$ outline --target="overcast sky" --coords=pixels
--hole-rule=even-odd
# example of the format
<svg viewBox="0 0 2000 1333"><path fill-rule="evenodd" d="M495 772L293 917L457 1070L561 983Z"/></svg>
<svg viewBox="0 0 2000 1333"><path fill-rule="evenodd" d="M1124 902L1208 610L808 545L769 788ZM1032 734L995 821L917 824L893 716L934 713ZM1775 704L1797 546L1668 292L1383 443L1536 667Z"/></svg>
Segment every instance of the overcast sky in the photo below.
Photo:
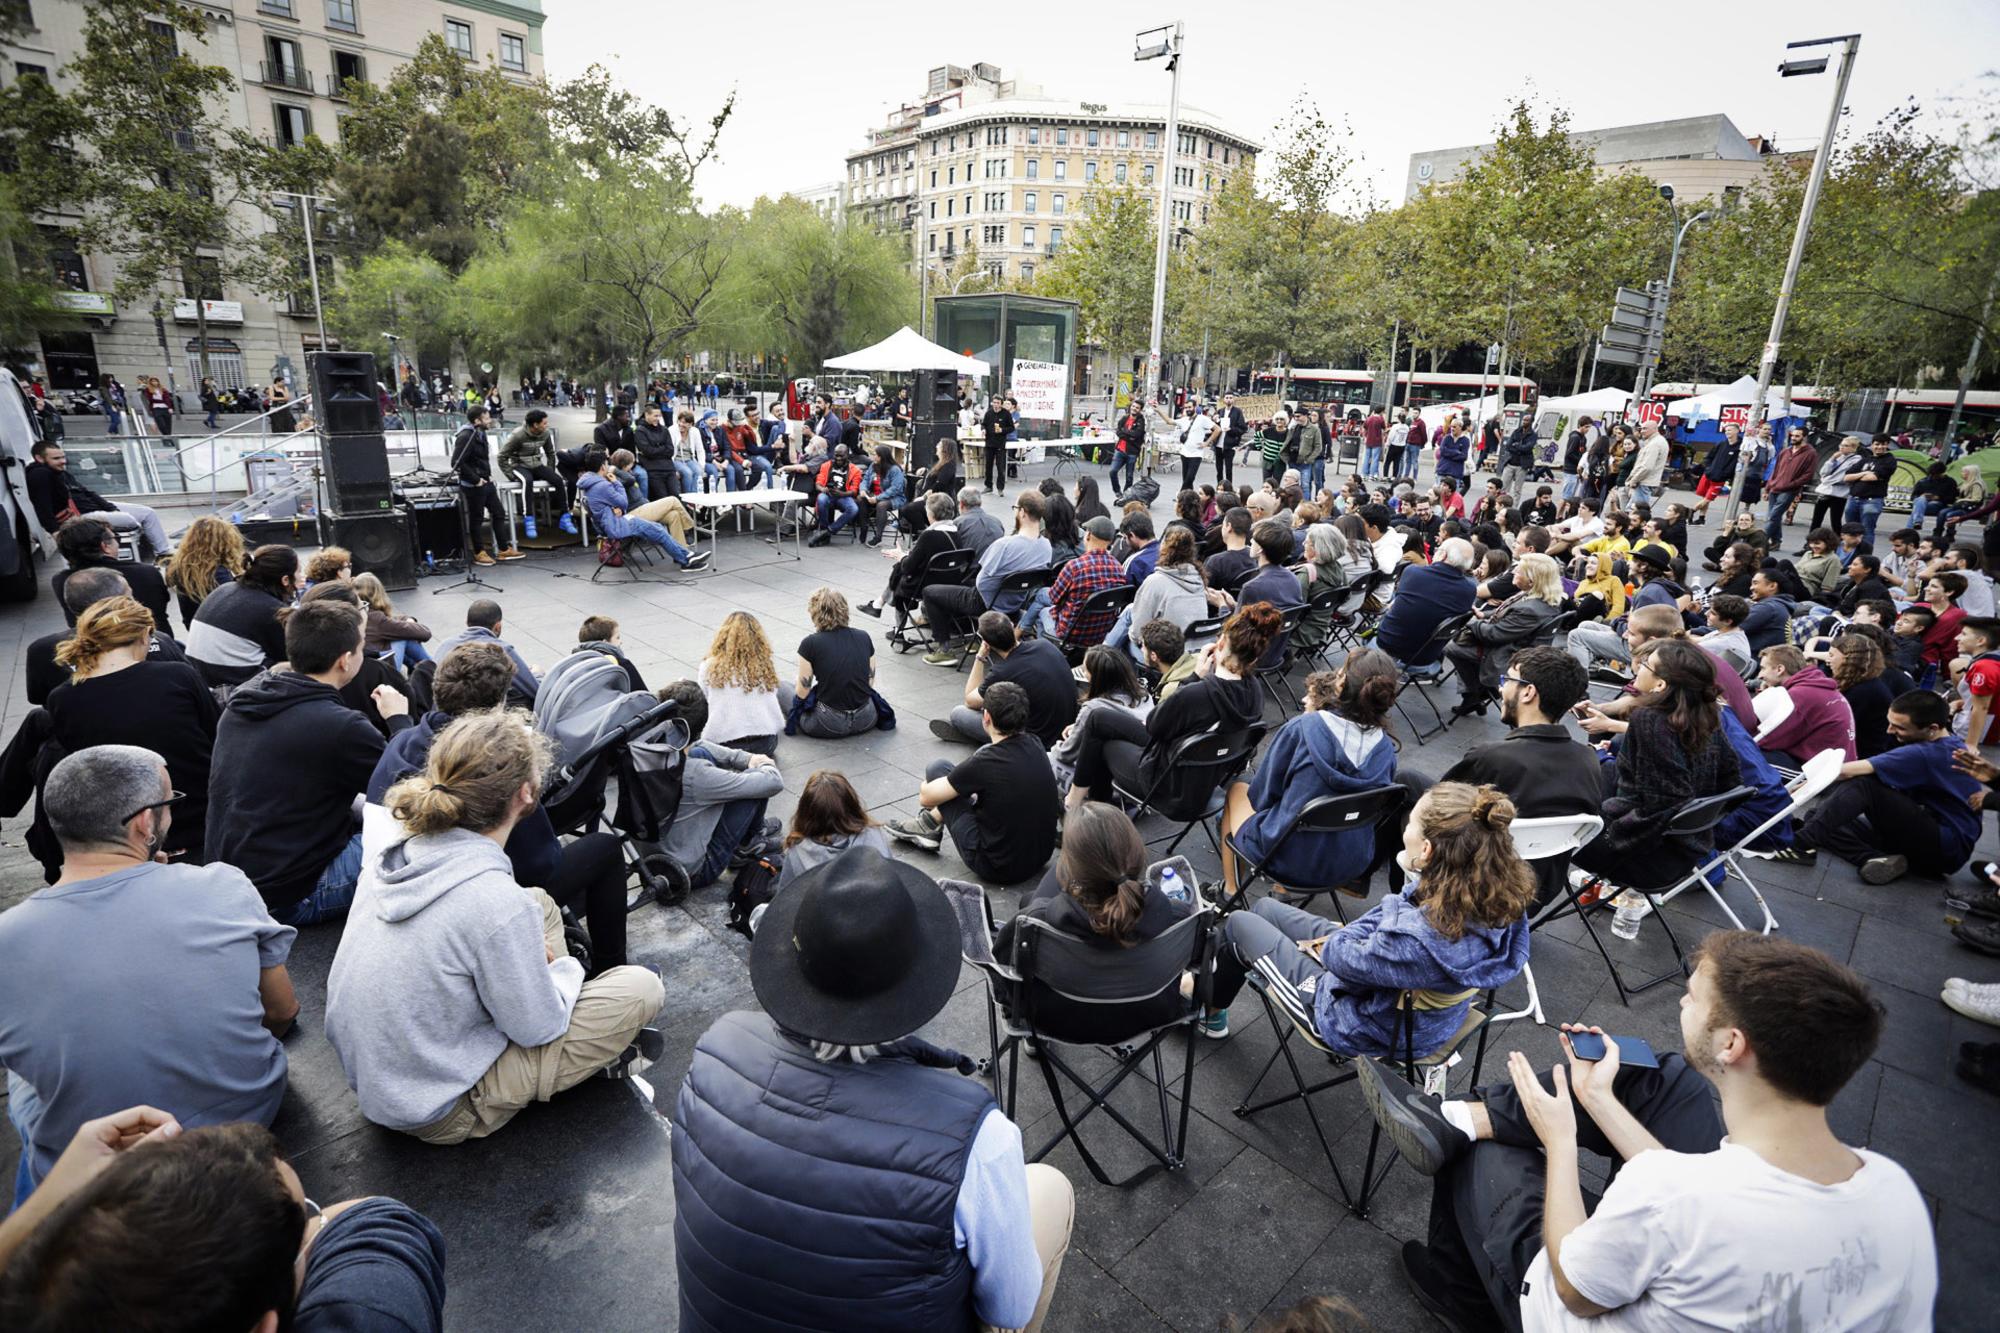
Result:
<svg viewBox="0 0 2000 1333"><path fill-rule="evenodd" d="M1832 74L1785 80L1774 73L1787 41L1863 32L1849 103L1853 123L1865 126L1911 96L1939 111L2000 64L2000 4L1990 0L1906 0L1897 6L1844 0L1682 0L1661 6L1548 0L1516 5L1430 0L1392 7L1357 3L1077 0L1055 5L936 6L868 0L757 0L685 11L650 0L546 0L545 61L552 80L603 62L623 84L680 117L708 119L734 86L737 109L698 188L708 203L748 204L756 197L834 180L888 108L921 96L930 67L986 61L1058 98L1164 103L1168 84L1163 62L1134 63L1132 34L1180 18L1188 30L1182 101L1214 113L1226 126L1261 142L1299 93L1309 90L1329 119L1350 121L1374 193L1390 203L1400 198L1410 152L1489 141L1509 101L1523 92L1569 111L1576 129L1725 113L1745 135L1771 135L1786 150L1816 144L1832 93Z"/></svg>

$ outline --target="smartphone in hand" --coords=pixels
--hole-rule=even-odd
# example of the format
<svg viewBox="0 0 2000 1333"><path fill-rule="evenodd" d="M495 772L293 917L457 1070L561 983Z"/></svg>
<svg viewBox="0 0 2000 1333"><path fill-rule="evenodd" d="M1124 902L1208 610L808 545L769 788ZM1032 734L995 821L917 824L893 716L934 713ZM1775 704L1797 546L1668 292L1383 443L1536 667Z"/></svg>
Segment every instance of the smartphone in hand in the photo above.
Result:
<svg viewBox="0 0 2000 1333"><path fill-rule="evenodd" d="M1659 1059L1645 1039L1636 1037L1613 1036L1607 1039L1617 1044L1621 1066L1659 1068ZM1586 1032L1573 1032L1568 1034L1570 1048L1578 1059L1595 1061L1603 1058L1606 1053L1606 1037Z"/></svg>

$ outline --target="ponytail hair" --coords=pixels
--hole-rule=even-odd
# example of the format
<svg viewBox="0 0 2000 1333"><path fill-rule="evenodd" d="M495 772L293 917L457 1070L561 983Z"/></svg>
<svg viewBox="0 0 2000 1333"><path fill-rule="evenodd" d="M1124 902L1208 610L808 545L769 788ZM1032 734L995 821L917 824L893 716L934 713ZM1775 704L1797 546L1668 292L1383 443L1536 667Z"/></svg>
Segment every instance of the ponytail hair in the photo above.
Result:
<svg viewBox="0 0 2000 1333"><path fill-rule="evenodd" d="M1087 912L1094 932L1123 948L1136 942L1131 936L1145 908L1145 845L1131 819L1121 810L1106 803L1088 802L1066 816L1063 843L1057 871L1062 888Z"/></svg>
<svg viewBox="0 0 2000 1333"><path fill-rule="evenodd" d="M1343 664L1338 679L1340 686L1331 699L1332 710L1358 725L1371 728L1385 728L1396 702L1401 671L1385 651L1371 647L1349 654Z"/></svg>
<svg viewBox="0 0 2000 1333"><path fill-rule="evenodd" d="M1268 602L1255 602L1239 610L1226 621L1222 630L1222 641L1230 655L1245 673L1253 670L1277 635L1282 625L1282 615Z"/></svg>
<svg viewBox="0 0 2000 1333"><path fill-rule="evenodd" d="M130 595L121 595L94 602L79 614L74 636L59 643L55 654L58 664L68 666L77 680L90 677L105 654L116 649L147 641L156 628L151 612Z"/></svg>
<svg viewBox="0 0 2000 1333"><path fill-rule="evenodd" d="M548 764L547 742L535 733L524 715L504 708L462 715L440 732L431 748L424 771L397 784L388 791L385 801L393 817L412 835L439 834L458 827L483 834L505 823L516 791L531 783L538 791Z"/></svg>
<svg viewBox="0 0 2000 1333"><path fill-rule="evenodd" d="M1502 928L1523 918L1535 891L1535 877L1516 852L1510 831L1517 809L1505 792L1494 786L1447 782L1434 785L1418 802L1411 816L1432 850L1420 873L1420 897L1431 925L1449 940L1461 939L1468 924Z"/></svg>

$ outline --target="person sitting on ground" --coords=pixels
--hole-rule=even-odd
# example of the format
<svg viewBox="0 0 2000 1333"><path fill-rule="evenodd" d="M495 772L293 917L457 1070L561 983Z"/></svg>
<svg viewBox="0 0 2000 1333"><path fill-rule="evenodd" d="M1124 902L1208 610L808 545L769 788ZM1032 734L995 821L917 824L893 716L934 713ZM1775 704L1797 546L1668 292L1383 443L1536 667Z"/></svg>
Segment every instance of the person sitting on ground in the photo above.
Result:
<svg viewBox="0 0 2000 1333"><path fill-rule="evenodd" d="M244 571L236 580L219 586L203 600L189 629L187 655L210 686L222 688L238 687L267 668L285 660L284 629L279 614L297 598L299 559L292 547L274 544L255 548Z"/></svg>
<svg viewBox="0 0 2000 1333"><path fill-rule="evenodd" d="M662 847L670 859L687 871L691 888L702 888L717 881L723 873L773 849L782 827L778 820L766 816L767 803L783 790L783 775L769 756L738 750L704 738L709 715L706 698L698 681L681 680L660 689L658 698L680 704L680 717L690 735L682 776L682 794L676 815L665 834Z"/></svg>
<svg viewBox="0 0 2000 1333"><path fill-rule="evenodd" d="M754 754L773 756L786 719L773 651L759 620L748 612L734 611L725 616L696 672L708 706L708 723L704 734L715 743Z"/></svg>
<svg viewBox="0 0 2000 1333"><path fill-rule="evenodd" d="M803 786L782 846L784 861L773 893L783 893L804 875L855 847L867 848L887 859L893 856L888 837L882 826L869 815L866 805L848 778L835 770L819 770L810 775Z"/></svg>
<svg viewBox="0 0 2000 1333"><path fill-rule="evenodd" d="M278 1038L290 1030L299 1010L286 964L296 932L274 921L243 872L228 864L165 864L178 797L161 756L135 746L107 745L74 751L53 767L43 788L42 809L62 850L61 877L0 915L0 1064L8 1073L7 1112L23 1145L14 1202L45 1177L84 1121L136 1104L155 1105L189 1126L243 1120L269 1125L286 1090L287 1060Z"/></svg>
<svg viewBox="0 0 2000 1333"><path fill-rule="evenodd" d="M638 667L624 651L620 623L611 617L599 615L586 616L577 632L577 645L572 654L589 652L606 657L618 663L625 675L628 689L637 692L648 692L648 688Z"/></svg>
<svg viewBox="0 0 2000 1333"><path fill-rule="evenodd" d="M1922 634L1923 646L1922 661L1927 669L1941 676L1956 653L1960 629L1968 615L1958 604L1967 586L1966 576L1955 571L1946 571L1931 576L1923 585L1923 604L1933 612L1934 620Z"/></svg>
<svg viewBox="0 0 2000 1333"><path fill-rule="evenodd" d="M326 1032L367 1120L437 1146L496 1133L522 1110L603 1071L623 1072L637 1053L656 1060L665 1044L648 1026L665 1004L659 975L643 967L615 967L588 980L568 950L559 908L547 893L518 884L504 848L518 823L538 806L549 761L545 744L519 712L501 709L459 717L435 736L423 772L389 789L385 804L395 823L390 842L366 864L327 981Z"/></svg>
<svg viewBox="0 0 2000 1333"><path fill-rule="evenodd" d="M1772 719L1756 729L1756 745L1777 763L1796 770L1825 749L1839 749L1845 762L1856 758L1856 735L1852 712L1835 681L1789 644L1766 649L1760 656L1760 677L1765 691L1782 691L1789 706L1775 711Z"/></svg>
<svg viewBox="0 0 2000 1333"><path fill-rule="evenodd" d="M964 689L964 704L953 708L948 719L933 720L930 731L941 740L981 745L988 741L983 720L983 693L994 684L1009 681L1020 685L1029 699L1029 717L1024 731L1052 748L1077 718L1078 703L1075 682L1062 651L1049 639L1019 637L1012 621L1000 611L987 611L979 617L976 629L980 645Z"/></svg>
<svg viewBox="0 0 2000 1333"><path fill-rule="evenodd" d="M1515 566L1511 581L1516 591L1510 598L1476 614L1456 639L1445 647L1444 654L1460 680L1463 698L1454 710L1455 717L1484 713L1490 699L1497 694L1508 663L1516 651L1538 639L1562 613L1564 597L1560 568L1550 556L1529 552Z"/></svg>
<svg viewBox="0 0 2000 1333"><path fill-rule="evenodd" d="M371 657L389 656L395 665L407 671L419 663L431 660L429 653L422 645L432 638L432 630L414 617L397 615L393 602L379 577L371 572L353 576L352 587L366 609L365 647Z"/></svg>
<svg viewBox="0 0 2000 1333"><path fill-rule="evenodd" d="M1198 672L1199 654L1188 647L1184 631L1170 621L1156 620L1140 626L1135 640L1145 652L1145 668L1150 675L1158 677L1153 693L1156 701L1163 701L1180 686L1195 678Z"/></svg>
<svg viewBox="0 0 2000 1333"><path fill-rule="evenodd" d="M1832 605L1841 590L1843 568L1836 551L1839 539L1833 529L1816 528L1807 536L1805 554L1795 561L1794 568L1810 600Z"/></svg>
<svg viewBox="0 0 2000 1333"><path fill-rule="evenodd" d="M213 515L203 515L192 521L163 571L164 580L178 602L184 626L191 630L200 604L215 588L242 575L249 559L240 526Z"/></svg>
<svg viewBox="0 0 2000 1333"><path fill-rule="evenodd" d="M1068 1182L1053 1166L1024 1164L1019 1129L996 1105L969 1062L913 1036L944 1008L959 980L958 925L949 900L932 880L908 865L856 847L810 873L773 899L750 950L751 980L761 1012L726 1013L701 1036L675 1101L671 1124L680 1328L729 1329L822 1323L837 1309L841 1326L877 1328L1040 1328L1067 1248L1074 1203ZM870 1197L870 1225L836 1237L826 1221ZM800 1097L771 1095L774 1086L799 1091Z"/></svg>
<svg viewBox="0 0 2000 1333"><path fill-rule="evenodd" d="M1009 576L1049 568L1052 549L1041 531L1044 506L1040 493L1028 490L1017 497L1014 508L1016 528L1012 534L989 545L980 556L975 584L931 584L924 589L922 600L925 619L939 646L923 658L928 664L957 666L971 646L965 639L982 612L989 610L1005 613L1010 619L1024 609L1031 593L1002 587Z"/></svg>
<svg viewBox="0 0 2000 1333"><path fill-rule="evenodd" d="M1255 573L1258 568L1254 552L1249 549L1249 538L1253 522L1250 510L1242 506L1234 506L1224 513L1219 526L1223 549L1204 563L1210 587L1232 594Z"/></svg>
<svg viewBox="0 0 2000 1333"><path fill-rule="evenodd" d="M1083 609L1092 595L1127 586L1122 567L1109 553L1117 531L1108 518L1100 516L1085 521L1082 529L1083 551L1063 564L1051 586L1034 592L1019 618L1023 628L1031 628L1042 638L1087 648L1102 643L1118 622L1118 613Z"/></svg>
<svg viewBox="0 0 2000 1333"><path fill-rule="evenodd" d="M153 614L157 629L170 633L168 592L162 573L156 566L122 558L113 529L100 519L79 517L66 520L56 532L56 546L66 565L51 577L51 588L69 624L75 624L63 595L65 584L74 573L87 569L107 569L122 574L132 591L131 595Z"/></svg>
<svg viewBox="0 0 2000 1333"><path fill-rule="evenodd" d="M306 1333L376 1327L431 1333L443 1328L445 1242L430 1220L392 1198L377 1196L319 1206L310 1202L268 1129L242 1123L186 1129L168 1113L142 1104L84 1122L40 1189L0 1226L0 1326L21 1330L141 1328L157 1333L189 1333L218 1328L286 1329ZM192 1270L204 1273L197 1285L179 1280Z"/></svg>
<svg viewBox="0 0 2000 1333"><path fill-rule="evenodd" d="M458 634L443 642L436 652L440 659L461 643L472 642L494 642L504 649L515 666L515 679L510 691L510 700L521 707L532 708L538 693L539 685L537 674L518 650L504 639L505 628L502 609L495 600L480 598L468 605L466 613L466 627Z"/></svg>
<svg viewBox="0 0 2000 1333"><path fill-rule="evenodd" d="M808 612L816 631L800 641L792 714L797 729L809 737L837 739L873 731L881 721L873 687L875 675L872 640L866 632L850 627L846 597L830 587L819 588L808 598Z"/></svg>
<svg viewBox="0 0 2000 1333"><path fill-rule="evenodd" d="M56 659L60 646L73 637L74 630L66 628L28 642L23 654L23 673L28 704L32 707L43 706L55 688L70 679L71 671ZM64 597L73 622L80 622L83 613L96 604L114 597L130 597L130 587L116 570L104 568L79 569L65 584ZM178 642L156 628L148 634L147 661L189 664L183 649Z"/></svg>
<svg viewBox="0 0 2000 1333"><path fill-rule="evenodd" d="M1376 626L1375 645L1407 669L1433 667L1443 655L1444 644L1437 641L1437 631L1448 622L1472 610L1476 591L1471 575L1477 559L1471 542L1455 536L1440 543L1432 563L1413 565L1397 580L1394 596Z"/></svg>
<svg viewBox="0 0 2000 1333"><path fill-rule="evenodd" d="M363 668L363 619L358 609L328 599L301 604L284 624L287 669L266 672L233 692L219 722L211 764L205 851L210 859L238 867L255 883L274 917L292 926L313 925L345 916L361 870L361 839L352 809L383 751L384 737L365 716L348 707L337 695ZM374 692L375 708L396 729L409 724L407 698L385 685Z"/></svg>
<svg viewBox="0 0 2000 1333"><path fill-rule="evenodd" d="M1710 599L1705 615L1708 632L1694 636L1692 642L1715 656L1728 669L1742 674L1753 660L1748 637L1742 627L1749 615L1750 603L1745 598L1727 593L1715 593Z"/></svg>
<svg viewBox="0 0 2000 1333"><path fill-rule="evenodd" d="M1885 1156L1841 1144L1828 1124L1826 1108L1877 1050L1884 1012L1862 978L1817 950L1775 935L1719 930L1702 941L1679 1013L1683 1054L1662 1052L1657 1069L1625 1065L1609 1039L1602 1060L1579 1059L1576 1039L1603 1029L1563 1025L1564 1061L1542 1076L1519 1050L1509 1055L1509 1080L1441 1104L1415 1090L1383 1062L1365 1062L1359 1071L1372 1111L1405 1161L1435 1179L1427 1240L1404 1244L1401 1265L1417 1302L1451 1327L1589 1328L1603 1315L1632 1328L1765 1327L1796 1319L1808 1292L1832 1272L1852 1273L1828 1301L1826 1327L1881 1330L1927 1327L1937 1291L1936 1255L1927 1205L1904 1170ZM1593 1212L1579 1183L1579 1147L1610 1160L1614 1174Z"/></svg>
<svg viewBox="0 0 2000 1333"><path fill-rule="evenodd" d="M1966 581L1966 589L1956 603L1970 617L1990 618L1996 614L1994 582L1984 571L1985 559L1982 549L1975 545L1961 543L1950 546L1941 559L1945 567L1960 574Z"/></svg>
<svg viewBox="0 0 2000 1333"><path fill-rule="evenodd" d="M1889 590L1879 577L1880 559L1870 554L1858 554L1849 558L1845 566L1845 579L1833 603L1835 613L1842 617L1851 617L1856 606L1863 600L1891 600Z"/></svg>
<svg viewBox="0 0 2000 1333"><path fill-rule="evenodd" d="M1400 1055L1405 1048L1402 1028L1409 1023L1408 1046L1420 1057L1437 1049L1458 1030L1475 992L1500 986L1516 977L1528 961L1529 940L1525 915L1534 894L1535 879L1515 851L1508 830L1516 814L1512 802L1498 788L1441 782L1419 798L1403 833L1403 858L1415 876L1400 893L1388 895L1349 925L1321 918L1271 896L1226 918L1204 1035L1219 1038L1229 1035L1228 1008L1254 968L1283 1014L1344 1055ZM1406 1009L1401 997L1410 990L1422 992L1421 1002Z"/></svg>
<svg viewBox="0 0 2000 1333"><path fill-rule="evenodd" d="M1976 748L1995 742L1997 727L1993 709L1994 696L2000 692L2000 621L1987 618L1967 619L1962 622L1956 647L1960 655L1952 661L1953 694L1948 703L1953 712L1953 734Z"/></svg>
<svg viewBox="0 0 2000 1333"><path fill-rule="evenodd" d="M375 690L383 686L402 697L406 705L414 706L415 696L407 680L387 657L379 657L365 651L365 635L361 665L354 677L339 689L339 697L345 705L366 717L385 738L407 723L400 720L394 723L375 706ZM321 601L330 601L352 607L365 618L366 608L351 583L331 580L317 584L302 595L301 605Z"/></svg>
<svg viewBox="0 0 2000 1333"><path fill-rule="evenodd" d="M504 846L517 883L546 890L559 905L582 914L588 922L592 973L626 963L626 868L619 834L607 831L588 832L567 842L560 841L545 809L539 803L516 823ZM369 778L365 794L369 804L386 814L389 790L403 780L423 772L436 737L456 718L505 707L514 665L497 643L473 642L457 646L439 662L434 679L432 711L390 739Z"/></svg>
<svg viewBox="0 0 2000 1333"><path fill-rule="evenodd" d="M1241 871L1233 848L1239 848L1274 883L1316 888L1338 886L1362 897L1379 856L1374 829L1360 827L1329 833L1287 833L1308 804L1323 797L1345 797L1390 785L1395 778L1395 745L1385 725L1396 698L1398 671L1394 661L1378 649L1364 648L1348 656L1335 673L1316 673L1308 682L1308 693L1326 698L1326 706L1299 714L1281 726L1253 776L1230 784L1220 826L1225 836L1221 854L1225 894L1236 896Z"/></svg>
<svg viewBox="0 0 2000 1333"><path fill-rule="evenodd" d="M1951 734L1951 716L1944 698L1932 692L1916 689L1893 700L1888 711L1888 731L1894 746L1872 757L1843 764L1839 779L1798 832L1791 846L1774 854L1772 860L1811 866L1822 848L1858 866L1861 880L1870 884L1888 884L1910 873L1948 877L1965 864L1979 835L1980 811L1969 802L1982 784L1954 766L1952 757L1960 742Z"/></svg>
<svg viewBox="0 0 2000 1333"><path fill-rule="evenodd" d="M580 480L580 492L592 523L602 539L614 543L637 539L659 546L679 568L695 571L707 568L711 552L693 552L664 525L677 514L684 525L684 535L691 534L694 527L679 499L667 497L627 510L628 498L615 476L610 458L593 451L585 460L586 473Z"/></svg>
<svg viewBox="0 0 2000 1333"><path fill-rule="evenodd" d="M1789 625L1797 604L1782 589L1777 570L1760 568L1751 576L1749 601L1739 625L1752 658L1764 649L1789 640Z"/></svg>
<svg viewBox="0 0 2000 1333"><path fill-rule="evenodd" d="M899 632L907 627L909 613L919 606L929 562L940 553L960 546L954 518L956 511L954 501L947 493L933 492L924 496L918 506L928 515L928 523L918 532L912 545L891 568L887 586L880 599L862 604L856 609L879 619L887 607L896 610L895 628Z"/></svg>
<svg viewBox="0 0 2000 1333"><path fill-rule="evenodd" d="M1040 872L1053 852L1062 806L1044 744L1027 730L1031 707L1027 691L1020 684L1003 681L984 690L982 719L989 742L964 761L934 760L917 795L922 810L915 816L888 824L889 835L935 853L948 830L957 853L976 877L998 884L1017 884Z"/></svg>
<svg viewBox="0 0 2000 1333"><path fill-rule="evenodd" d="M1888 711L1895 698L1915 687L1906 674L1890 665L1879 640L1857 628L1832 639L1827 656L1827 669L1839 687L1850 708L1854 725L1856 758L1869 759L1885 751L1893 744L1888 733Z"/></svg>
<svg viewBox="0 0 2000 1333"><path fill-rule="evenodd" d="M1602 506L1598 500L1588 496L1578 498L1576 512L1570 517L1557 522L1551 529L1551 544L1547 553L1556 558L1567 556L1576 548L1603 535L1606 530L1608 519L1600 517Z"/></svg>
<svg viewBox="0 0 2000 1333"><path fill-rule="evenodd" d="M305 573L305 590L323 583L333 581L349 582L353 576L353 556L347 549L336 545L324 547L315 552L307 562Z"/></svg>

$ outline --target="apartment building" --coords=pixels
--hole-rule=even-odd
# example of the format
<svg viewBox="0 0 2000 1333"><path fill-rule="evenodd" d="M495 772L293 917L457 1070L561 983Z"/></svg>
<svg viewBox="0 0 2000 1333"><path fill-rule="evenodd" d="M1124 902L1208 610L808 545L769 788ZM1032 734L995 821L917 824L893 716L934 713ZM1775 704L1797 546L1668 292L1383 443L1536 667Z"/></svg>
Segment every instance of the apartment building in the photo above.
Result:
<svg viewBox="0 0 2000 1333"><path fill-rule="evenodd" d="M1802 157L1809 161L1813 151L1783 153L1767 138L1745 136L1725 114L1717 114L1572 132L1570 139L1592 151L1600 177L1614 172L1636 173L1662 184L1672 184L1680 198L1691 201L1716 199L1761 184L1772 165ZM1446 185L1461 178L1472 162L1492 148L1491 143L1471 146L1423 151L1411 155L1406 174L1406 198L1413 198L1427 185Z"/></svg>
<svg viewBox="0 0 2000 1333"><path fill-rule="evenodd" d="M235 0L227 3L196 2L212 19L195 55L229 70L238 84L223 112L228 122L282 144L313 134L336 143L353 84L384 81L412 56L425 36L435 32L464 57L527 83L541 77L543 15L539 0ZM320 347L310 291L288 298L197 279L159 294L159 323L152 300L118 301L116 261L64 246L61 217L43 219L63 303L82 318L84 328L42 336L40 372L58 389L94 384L100 374L114 374L130 386L138 376L173 374L189 407L201 373L196 301L207 303L209 373L226 386L304 376L304 354ZM82 50L84 9L81 0L9 0L28 17L23 34L0 45L0 79L48 78L62 85L64 67ZM272 210L287 206L274 200L254 225L275 227Z"/></svg>

